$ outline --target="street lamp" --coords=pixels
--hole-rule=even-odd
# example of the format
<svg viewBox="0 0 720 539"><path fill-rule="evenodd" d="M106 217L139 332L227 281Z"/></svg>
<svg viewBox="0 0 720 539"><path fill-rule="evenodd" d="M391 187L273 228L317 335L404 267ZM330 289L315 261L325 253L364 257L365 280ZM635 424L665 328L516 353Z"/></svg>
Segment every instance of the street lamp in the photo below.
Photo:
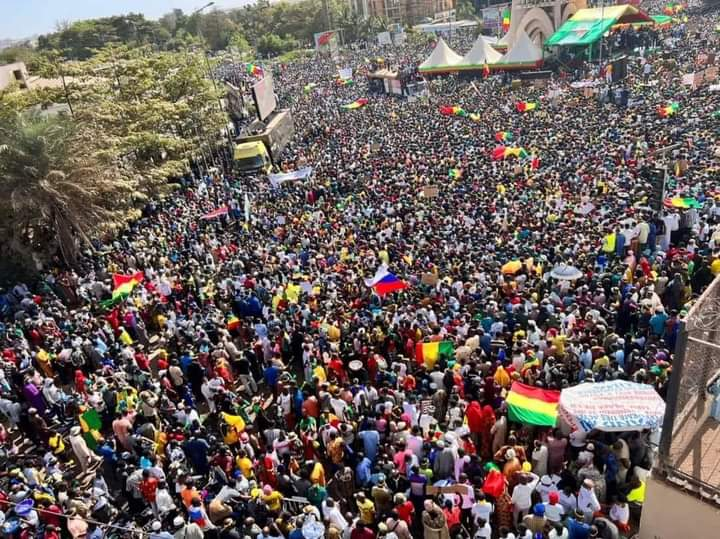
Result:
<svg viewBox="0 0 720 539"><path fill-rule="evenodd" d="M202 52L206 63L208 76L212 83L216 93L218 93L217 84L216 83L215 78L211 70L210 64L207 53L204 48L203 42L203 38L200 24L198 24L198 36L200 37ZM211 1L192 12L191 16L198 14L210 7L215 5L215 1ZM230 149L232 150L233 140L227 125L226 124L225 129ZM220 112L224 114L224 111L221 99L218 94L218 104Z"/></svg>
<svg viewBox="0 0 720 539"><path fill-rule="evenodd" d="M203 6L197 9L191 13L191 16L197 14L201 12L209 7L213 6L215 3L216 2L213 1L209 2Z"/></svg>

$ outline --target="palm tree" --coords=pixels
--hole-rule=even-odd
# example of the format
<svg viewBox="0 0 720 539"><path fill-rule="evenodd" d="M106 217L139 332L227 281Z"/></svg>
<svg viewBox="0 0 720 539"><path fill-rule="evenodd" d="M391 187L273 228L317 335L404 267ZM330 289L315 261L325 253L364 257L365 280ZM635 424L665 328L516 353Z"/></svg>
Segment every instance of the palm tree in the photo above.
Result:
<svg viewBox="0 0 720 539"><path fill-rule="evenodd" d="M96 153L98 137L80 130L69 117L59 116L45 118L36 113L17 114L12 121L0 127L0 229L4 246L19 257L27 268L33 270L32 264L44 263L58 252L69 267L77 267L81 245L89 245L89 238L105 228L117 225L130 199L130 183L119 174L117 167L101 162Z"/></svg>

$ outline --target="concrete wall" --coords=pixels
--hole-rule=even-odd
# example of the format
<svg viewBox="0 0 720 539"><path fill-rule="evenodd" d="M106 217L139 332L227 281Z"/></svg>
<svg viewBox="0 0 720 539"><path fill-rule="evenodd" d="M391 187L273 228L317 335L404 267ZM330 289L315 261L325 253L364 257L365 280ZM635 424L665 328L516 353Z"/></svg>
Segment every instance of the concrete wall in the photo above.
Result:
<svg viewBox="0 0 720 539"><path fill-rule="evenodd" d="M22 73L22 81L17 81L18 82L25 83L28 76L27 68L23 62L15 62L17 63L2 65L0 67L0 90L6 88L16 82L14 73L17 69Z"/></svg>
<svg viewBox="0 0 720 539"><path fill-rule="evenodd" d="M649 477L647 481L646 499L643 507L639 539L706 539L710 537L718 537L720 533L720 506L709 504L662 481Z"/></svg>

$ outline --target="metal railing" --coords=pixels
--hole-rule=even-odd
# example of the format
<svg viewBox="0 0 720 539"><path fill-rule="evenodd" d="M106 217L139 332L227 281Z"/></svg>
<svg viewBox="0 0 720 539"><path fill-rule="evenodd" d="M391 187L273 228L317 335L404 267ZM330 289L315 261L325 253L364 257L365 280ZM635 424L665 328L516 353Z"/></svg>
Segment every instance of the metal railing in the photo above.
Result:
<svg viewBox="0 0 720 539"><path fill-rule="evenodd" d="M663 427L657 471L672 483L695 492L706 499L720 503L720 452L715 448L720 439L715 440L715 434L720 428L720 279L716 279L694 304L681 324L667 397L667 404Z"/></svg>

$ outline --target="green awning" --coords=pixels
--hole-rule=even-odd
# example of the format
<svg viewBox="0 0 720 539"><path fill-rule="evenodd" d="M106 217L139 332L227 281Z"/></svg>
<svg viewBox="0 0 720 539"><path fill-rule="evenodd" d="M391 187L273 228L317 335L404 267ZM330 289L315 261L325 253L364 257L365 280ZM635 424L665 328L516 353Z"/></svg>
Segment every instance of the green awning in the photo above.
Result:
<svg viewBox="0 0 720 539"><path fill-rule="evenodd" d="M545 43L546 46L587 46L598 42L606 32L610 31L615 24L633 24L641 22L653 22L649 16L630 5L615 5L605 7L580 9L558 29Z"/></svg>
<svg viewBox="0 0 720 539"><path fill-rule="evenodd" d="M602 19L577 21L569 20L564 23L545 43L546 46L585 46L590 45L600 40L605 32L609 31L616 21L615 17Z"/></svg>

